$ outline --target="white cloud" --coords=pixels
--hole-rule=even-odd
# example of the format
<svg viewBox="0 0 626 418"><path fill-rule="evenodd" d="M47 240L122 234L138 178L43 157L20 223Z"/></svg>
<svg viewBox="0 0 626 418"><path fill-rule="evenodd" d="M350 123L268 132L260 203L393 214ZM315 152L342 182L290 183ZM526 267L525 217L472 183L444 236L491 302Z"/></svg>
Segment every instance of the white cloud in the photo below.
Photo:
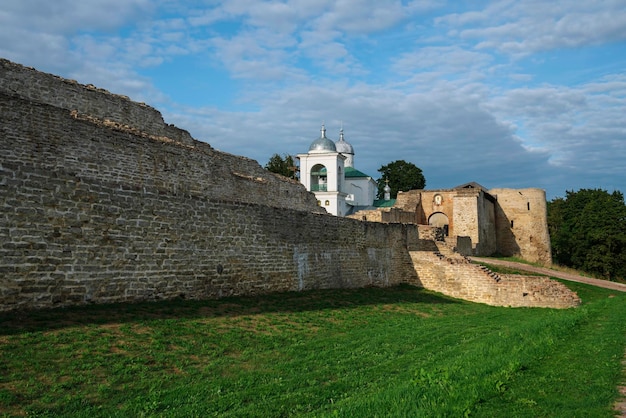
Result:
<svg viewBox="0 0 626 418"><path fill-rule="evenodd" d="M173 0L94 0L90 2L9 0L0 5L0 56L148 102L162 110L168 123L174 123L221 150L256 158L262 164L274 153L302 153L319 134L320 123L325 120L330 136L336 138L343 119L346 139L355 146L357 167L376 177L378 167L396 159L411 161L424 169L429 187L448 187L474 180L488 187L549 187L554 195L568 187L626 187L626 119L626 76L623 71L624 57L593 55L593 45L618 45L626 39L626 13L622 0L587 2L570 1L508 0L461 4L441 1L357 0L245 0L180 2ZM567 73L545 78L544 71L559 63L559 50L586 46L590 58ZM191 100L178 91L181 74L159 74L164 67L191 77L185 81L204 100L189 106ZM217 67L219 80L210 78ZM563 79L577 79L574 85Z"/></svg>
<svg viewBox="0 0 626 418"><path fill-rule="evenodd" d="M493 100L488 107L500 117L512 120L526 133L522 139L527 148L546 150L550 155L550 163L556 167L572 171L570 182L574 178L589 187L614 187L624 180L611 181L615 178L626 179L626 166L622 163L626 157L626 122L622 116L626 111L625 85L623 78L608 77L578 87L551 86L512 90Z"/></svg>
<svg viewBox="0 0 626 418"><path fill-rule="evenodd" d="M472 180L498 185L519 180L518 175L521 170L547 167L547 154L539 152L530 152L522 147L508 125L501 123L472 98L453 90L436 94L414 92L408 94L381 86L377 87L362 84L351 87L341 83L335 84L301 86L267 96L257 112L233 113L210 109L201 112L200 116L169 115L176 123L189 128L194 135L210 143L217 148L252 157L264 164L273 153L291 153L306 152L310 143L319 135L319 125L325 121L329 137L336 139L342 119L347 140L353 144L357 153L355 159L358 168L377 178L380 165L402 158L424 169L431 186L450 187ZM500 176L497 180L491 177L495 166Z"/></svg>
<svg viewBox="0 0 626 418"><path fill-rule="evenodd" d="M231 73L235 77L240 77L254 79L259 81L280 80L296 76L300 73L293 64L293 55L286 48L294 44L293 40L277 37L272 33L258 32L244 32L228 38L214 38L210 42L215 51L216 57ZM260 34L267 35L261 38Z"/></svg>
<svg viewBox="0 0 626 418"><path fill-rule="evenodd" d="M449 45L451 46L431 46L423 47L411 52L400 55L393 65L396 71L402 74L411 73L428 69L432 69L440 73L464 73L473 70L480 70L484 68L492 61L492 57L487 54L464 49L457 46Z"/></svg>
<svg viewBox="0 0 626 418"><path fill-rule="evenodd" d="M153 10L150 0L94 0L86 1L58 0L47 2L43 2L36 0L4 0L1 7L3 12L0 16L0 27L10 28L18 26L32 28L32 32L45 33L70 34L78 29L91 30L113 30L126 23L140 19Z"/></svg>
<svg viewBox="0 0 626 418"><path fill-rule="evenodd" d="M498 50L513 55L525 55L535 52L561 48L569 48L626 40L626 10L622 1L581 2L576 0L566 0L551 2L534 0L521 2L515 1L497 1L489 3L483 10L448 15L437 19L437 23L448 27L452 34L458 35L461 39L475 41L478 48Z"/></svg>
<svg viewBox="0 0 626 418"><path fill-rule="evenodd" d="M381 0L374 2L366 0L339 0L330 3L330 7L314 21L313 28L321 31L328 30L336 31L340 30L349 34L353 33L358 34L376 32L393 26L403 20L407 18L407 9L400 1L394 0Z"/></svg>

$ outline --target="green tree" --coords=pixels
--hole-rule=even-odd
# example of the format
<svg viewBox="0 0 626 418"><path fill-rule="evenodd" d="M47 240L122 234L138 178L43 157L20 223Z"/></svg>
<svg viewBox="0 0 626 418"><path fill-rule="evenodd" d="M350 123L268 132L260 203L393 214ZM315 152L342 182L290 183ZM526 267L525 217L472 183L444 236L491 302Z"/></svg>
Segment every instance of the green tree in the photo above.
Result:
<svg viewBox="0 0 626 418"><path fill-rule="evenodd" d="M602 276L608 280L617 280L626 278L626 207L622 193L616 190L612 193L599 189L582 189L577 192L567 191L565 198L557 198L548 203L548 225L551 238L553 259L560 264Z"/></svg>
<svg viewBox="0 0 626 418"><path fill-rule="evenodd" d="M382 174L380 179L378 179L378 191L377 198L381 200L384 196L384 189L387 179L391 192L391 198L395 199L399 191L407 191L415 189L424 189L426 182L421 169L416 166L412 163L401 160L397 160L381 167L377 170Z"/></svg>
<svg viewBox="0 0 626 418"><path fill-rule="evenodd" d="M268 171L282 175L289 178L296 179L297 177L297 168L294 161L293 156L285 154L286 155L282 156L277 153L271 156L265 167Z"/></svg>

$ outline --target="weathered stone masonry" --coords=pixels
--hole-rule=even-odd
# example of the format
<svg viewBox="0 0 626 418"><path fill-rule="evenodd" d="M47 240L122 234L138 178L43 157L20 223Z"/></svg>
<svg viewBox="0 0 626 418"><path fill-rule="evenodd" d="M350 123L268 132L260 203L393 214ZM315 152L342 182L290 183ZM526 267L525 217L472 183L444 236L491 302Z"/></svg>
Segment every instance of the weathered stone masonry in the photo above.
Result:
<svg viewBox="0 0 626 418"><path fill-rule="evenodd" d="M164 123L159 111L107 92L0 60L0 310L43 308L78 304L166 299L181 297L193 299L319 288L374 286L386 286L402 283L423 285L420 276L436 270L435 265L422 270L414 268L409 249L419 247L417 227L411 225L368 222L331 216L318 207L315 197L297 182L269 173L253 160L216 151L207 144L192 139L185 131ZM539 290L538 297L549 307L553 296Z"/></svg>
<svg viewBox="0 0 626 418"><path fill-rule="evenodd" d="M165 124L159 111L145 104L131 101L128 97L113 94L92 85L82 85L73 80L69 80L50 74L42 73L22 66L0 58L0 91L34 102L48 104L64 109L76 110L80 113L103 120L114 121L122 125L136 128L140 131L149 135L165 137L189 144L194 144L194 140L187 132L172 125Z"/></svg>
<svg viewBox="0 0 626 418"><path fill-rule="evenodd" d="M458 298L497 306L566 308L579 305L581 301L575 293L568 290L566 286L561 283L545 277L497 274L483 266L472 264L463 256L451 250L449 245L443 242L419 240L419 244L410 252L421 286ZM420 236L427 235L420 232ZM429 227L420 226L424 229Z"/></svg>
<svg viewBox="0 0 626 418"><path fill-rule="evenodd" d="M63 100L58 106L36 101L31 94L25 99L16 89L0 92L0 209L0 305L2 310L59 306L82 303L147 300L178 297L203 298L286 290L373 285L384 286L398 283L415 274L405 247L411 232L407 226L363 223L322 214L313 196L298 183L267 172L254 161L218 152L198 141L177 141L165 136L150 123L151 134L143 131L140 114L135 114L135 126L83 114L80 109L70 109L75 102ZM13 77L32 78L37 83L40 73L4 62ZM148 121L154 120L154 112L148 110ZM96 91L105 97L105 108L110 95ZM354 236L349 242L337 237ZM52 78L53 82L68 84L60 79ZM0 77L6 87L6 74Z"/></svg>

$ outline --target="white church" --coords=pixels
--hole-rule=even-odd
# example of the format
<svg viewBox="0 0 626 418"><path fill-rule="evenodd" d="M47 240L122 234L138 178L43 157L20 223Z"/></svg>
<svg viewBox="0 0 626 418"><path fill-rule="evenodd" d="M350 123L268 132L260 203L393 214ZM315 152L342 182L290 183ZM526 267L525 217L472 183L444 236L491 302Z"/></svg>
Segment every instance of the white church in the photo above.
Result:
<svg viewBox="0 0 626 418"><path fill-rule="evenodd" d="M377 182L370 176L354 168L354 149L344 138L343 127L340 131L339 140L335 142L326 137L326 130L323 124L320 137L311 143L308 153L296 155L300 162L300 180L307 189L315 194L319 205L325 208L328 213L338 216L347 216L359 210L371 208L375 206L377 190ZM387 185L384 192L389 193Z"/></svg>

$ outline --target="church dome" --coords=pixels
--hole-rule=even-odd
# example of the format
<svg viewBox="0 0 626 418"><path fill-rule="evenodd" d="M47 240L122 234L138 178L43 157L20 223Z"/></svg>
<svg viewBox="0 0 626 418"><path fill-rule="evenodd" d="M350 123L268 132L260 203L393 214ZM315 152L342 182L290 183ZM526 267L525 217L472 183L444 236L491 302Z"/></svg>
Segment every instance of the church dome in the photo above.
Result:
<svg viewBox="0 0 626 418"><path fill-rule="evenodd" d="M312 142L308 152L338 152L334 142L326 137L326 130L324 125L322 125L321 133L321 137Z"/></svg>
<svg viewBox="0 0 626 418"><path fill-rule="evenodd" d="M337 152L339 152L343 154L354 154L354 150L351 144L348 143L344 138L343 129L341 129L340 132L340 136L339 140L335 144Z"/></svg>

